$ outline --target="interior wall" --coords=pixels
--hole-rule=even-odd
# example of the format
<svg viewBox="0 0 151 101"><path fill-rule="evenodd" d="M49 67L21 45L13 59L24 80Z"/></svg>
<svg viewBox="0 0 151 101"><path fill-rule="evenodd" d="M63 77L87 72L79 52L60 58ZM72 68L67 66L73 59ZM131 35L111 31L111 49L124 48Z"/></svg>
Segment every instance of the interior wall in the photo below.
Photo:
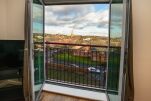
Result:
<svg viewBox="0 0 151 101"><path fill-rule="evenodd" d="M134 75L135 97L135 101L151 101L151 4L151 0L132 0L132 4L133 18L133 38L134 48L133 52L134 52L133 58L134 62Z"/></svg>
<svg viewBox="0 0 151 101"><path fill-rule="evenodd" d="M1 14L0 18L0 22L3 22L1 23L0 24L0 39L3 40L23 40L24 38L24 12L25 4L25 0L0 0L0 10Z"/></svg>
<svg viewBox="0 0 151 101"><path fill-rule="evenodd" d="M3 38L7 37L6 36L7 30L6 29L7 25L6 21L7 21L6 17L7 19L7 13L6 4L6 0L0 0L0 39Z"/></svg>

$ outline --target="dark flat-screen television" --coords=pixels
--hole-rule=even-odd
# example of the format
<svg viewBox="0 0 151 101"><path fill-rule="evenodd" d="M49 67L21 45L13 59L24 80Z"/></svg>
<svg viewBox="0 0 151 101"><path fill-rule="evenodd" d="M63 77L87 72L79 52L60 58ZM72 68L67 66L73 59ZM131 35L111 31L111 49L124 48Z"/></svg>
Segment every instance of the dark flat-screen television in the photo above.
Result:
<svg viewBox="0 0 151 101"><path fill-rule="evenodd" d="M20 67L22 68L23 64L23 60L24 48L24 40L0 40L0 70L2 69L11 68L11 69L15 68Z"/></svg>

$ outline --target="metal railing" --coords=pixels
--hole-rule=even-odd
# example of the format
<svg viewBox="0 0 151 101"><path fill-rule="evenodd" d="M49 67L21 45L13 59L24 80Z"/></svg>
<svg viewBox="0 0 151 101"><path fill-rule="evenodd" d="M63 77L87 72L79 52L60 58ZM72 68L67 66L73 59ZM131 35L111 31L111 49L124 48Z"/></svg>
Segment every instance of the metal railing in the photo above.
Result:
<svg viewBox="0 0 151 101"><path fill-rule="evenodd" d="M62 83L71 85L80 86L84 87L100 89L100 88L105 89L106 73L107 52L107 46L92 45L78 44L60 43L46 42L46 79L52 81L59 83Z"/></svg>

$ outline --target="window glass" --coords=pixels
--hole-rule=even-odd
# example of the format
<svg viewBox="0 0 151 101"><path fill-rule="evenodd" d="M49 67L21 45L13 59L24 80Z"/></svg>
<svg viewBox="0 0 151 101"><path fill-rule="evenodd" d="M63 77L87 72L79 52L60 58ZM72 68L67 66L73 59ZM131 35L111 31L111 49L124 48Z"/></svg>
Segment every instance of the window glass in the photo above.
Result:
<svg viewBox="0 0 151 101"><path fill-rule="evenodd" d="M123 4L118 2L119 3L112 3L111 6L111 10L110 31L110 44L109 53L109 57L108 62L109 60L108 69L108 85L107 83L108 87L107 88L110 100L111 101L118 101L119 87L119 82L120 82L122 81L119 81L120 67L120 62L121 50L121 46L122 48L121 43L123 38L122 34L123 16Z"/></svg>
<svg viewBox="0 0 151 101"><path fill-rule="evenodd" d="M43 22L44 22L43 10L43 6L39 0L34 0L33 3L33 24L32 22L33 28L33 49L34 53L33 51L34 58L33 60L34 64L33 62L34 68L34 87L35 97L36 99L37 95L41 88L44 81L44 35L43 30L44 32L43 27L44 29L43 25L44 26Z"/></svg>

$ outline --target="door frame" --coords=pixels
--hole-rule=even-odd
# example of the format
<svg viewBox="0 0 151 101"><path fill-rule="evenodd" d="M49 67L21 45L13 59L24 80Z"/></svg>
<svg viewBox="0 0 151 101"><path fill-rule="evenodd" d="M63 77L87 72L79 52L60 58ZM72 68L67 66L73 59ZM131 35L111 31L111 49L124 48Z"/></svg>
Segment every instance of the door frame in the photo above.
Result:
<svg viewBox="0 0 151 101"><path fill-rule="evenodd" d="M124 53L125 49L125 40L126 28L125 30L126 26L126 5L127 7L126 2L128 0L123 0L123 5L124 7L123 12L124 10L123 15L122 34L122 38L121 53L120 65L119 80L119 90L118 88L119 92L118 96L119 101L123 100L122 99L122 94L124 90L123 90L125 79L125 77L123 73L124 69L123 66L124 68L124 57L125 53L124 55L125 51ZM40 94L42 90L42 88L45 82L43 82L43 84L39 92L37 97L35 97L34 88L34 63L33 52L34 46L32 45L34 45L32 36L33 34L33 19L31 19L31 26L32 24L31 29L32 29L30 35L31 35L30 38L30 50L31 56L30 54L31 68L31 83L32 97L32 101L38 101L39 97L40 99ZM45 3L44 5L43 0L39 0L42 2L43 8L43 38L45 35ZM45 39L43 45L44 43L44 81L46 80L46 76L45 61L45 49L46 45L45 44ZM33 11L33 0L31 0L31 11ZM32 17L31 15L32 18L33 16L33 12L31 12ZM83 0L86 1L83 3L87 3L87 0ZM93 0L89 0L92 1L93 4ZM106 92L107 96L108 98L108 95ZM64 2L59 3L61 4ZM111 16L110 13L109 16ZM109 12L111 13L110 10ZM110 37L110 32L109 35ZM111 1L113 0L109 0ZM47 4L46 6L48 6ZM78 4L78 1L77 2ZM110 24L109 25L110 27Z"/></svg>

